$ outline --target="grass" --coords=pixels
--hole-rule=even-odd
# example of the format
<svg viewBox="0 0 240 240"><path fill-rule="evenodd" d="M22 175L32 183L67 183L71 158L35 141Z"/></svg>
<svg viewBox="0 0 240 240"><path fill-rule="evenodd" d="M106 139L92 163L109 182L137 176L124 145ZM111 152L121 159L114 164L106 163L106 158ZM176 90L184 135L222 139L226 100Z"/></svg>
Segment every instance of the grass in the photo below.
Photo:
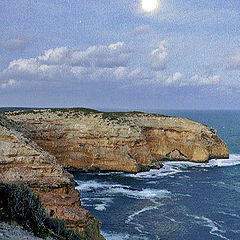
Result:
<svg viewBox="0 0 240 240"><path fill-rule="evenodd" d="M40 197L37 195L27 187L23 185L9 184L0 183L0 220L3 221L12 222L16 223L24 228L25 230L33 232L34 235L39 237L44 238L51 236L56 239L63 240L80 240L84 239L80 233L67 229L64 221L56 218L53 218L46 214L45 210L42 207Z"/></svg>
<svg viewBox="0 0 240 240"><path fill-rule="evenodd" d="M119 118L130 115L144 114L144 112L137 111L121 112L104 112L88 108L78 107L74 108L55 108L31 109L32 108L26 109L19 109L19 111L17 112L11 111L11 109L6 109L6 112L10 112L13 115L18 115L32 113L34 114L41 113L40 109L41 110L45 110L49 109L51 111L49 112L55 113L60 117L62 117L64 113L67 113L74 114L70 116L74 116L77 117L79 116L78 113L81 113L85 115L92 114L101 114L101 116L103 119L114 120L119 120ZM159 114L149 114L145 113L145 114L150 115L162 116L166 117L166 116Z"/></svg>
<svg viewBox="0 0 240 240"><path fill-rule="evenodd" d="M101 113L98 111L93 109L87 108L51 108L51 110L50 108L51 112L71 112L69 111L76 112L82 112L87 114L90 113Z"/></svg>
<svg viewBox="0 0 240 240"><path fill-rule="evenodd" d="M105 119L113 120L117 120L120 118L118 117L123 117L130 114L133 115L138 114L142 114L142 112L136 111L133 111L129 112L103 112L102 114L102 118Z"/></svg>

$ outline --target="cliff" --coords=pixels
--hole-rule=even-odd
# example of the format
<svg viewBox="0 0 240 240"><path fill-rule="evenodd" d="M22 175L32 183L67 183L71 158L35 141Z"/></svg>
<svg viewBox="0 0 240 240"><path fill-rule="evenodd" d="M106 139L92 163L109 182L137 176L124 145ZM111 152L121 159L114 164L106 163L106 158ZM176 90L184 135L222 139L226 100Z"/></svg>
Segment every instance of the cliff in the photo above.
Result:
<svg viewBox="0 0 240 240"><path fill-rule="evenodd" d="M180 160L198 162L205 162L213 158L228 158L229 152L225 143L217 136L216 131L212 128L184 118L165 117L160 115L135 112L125 113L102 113L94 110L86 109L46 109L27 112L21 111L9 112L5 115L9 118L13 120L26 129L25 134L45 150L49 152L56 157L58 163L67 168L74 168L81 169L85 171L97 170L106 171L116 171L135 172L148 170L152 168L160 168L161 164L158 160Z"/></svg>
<svg viewBox="0 0 240 240"><path fill-rule="evenodd" d="M39 194L44 205L48 213L52 210L54 211L54 217L67 220L68 227L79 230L85 238L94 240L103 239L100 233L100 222L95 218L86 210L81 207L79 192L75 188L75 183L72 175L65 171L61 166L56 163L55 157L44 151L30 139L24 137L28 131L26 128L22 127L0 115L0 181L6 183L21 183L27 185L35 192Z"/></svg>

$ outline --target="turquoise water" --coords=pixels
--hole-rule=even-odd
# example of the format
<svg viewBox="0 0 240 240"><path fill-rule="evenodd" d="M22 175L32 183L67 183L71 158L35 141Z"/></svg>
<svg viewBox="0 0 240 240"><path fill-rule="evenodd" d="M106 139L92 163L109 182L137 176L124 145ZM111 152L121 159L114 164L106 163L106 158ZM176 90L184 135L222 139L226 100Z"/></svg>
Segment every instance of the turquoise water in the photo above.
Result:
<svg viewBox="0 0 240 240"><path fill-rule="evenodd" d="M164 162L164 167L159 170L151 170L150 172L134 174L116 173L107 173L85 174L75 173L75 178L79 184L78 188L81 193L81 198L83 206L90 211L101 220L103 233L106 239L111 240L127 239L146 240L153 240L157 239L168 240L210 240L225 239L233 240L240 239L240 117L240 112L236 111L158 111L160 114L185 117L212 126L218 131L218 135L227 143L231 153L229 160L212 160L206 164L199 164L184 162Z"/></svg>

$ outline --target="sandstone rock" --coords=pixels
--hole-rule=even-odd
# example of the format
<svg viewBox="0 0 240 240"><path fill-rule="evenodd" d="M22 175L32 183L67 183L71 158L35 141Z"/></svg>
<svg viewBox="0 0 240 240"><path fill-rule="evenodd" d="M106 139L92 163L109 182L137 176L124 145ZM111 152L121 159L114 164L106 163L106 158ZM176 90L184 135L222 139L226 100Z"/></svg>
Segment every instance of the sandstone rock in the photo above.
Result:
<svg viewBox="0 0 240 240"><path fill-rule="evenodd" d="M212 158L228 158L229 152L225 143L216 135L216 131L211 128L184 118L167 117L154 114L135 113L104 113L75 109L47 109L45 110L36 110L32 113L26 112L11 112L7 114L8 118L13 120L22 126L25 130L25 134L35 141L45 150L49 152L56 157L58 163L65 167L81 169L85 171L93 170L137 172L161 167L159 160L181 160L199 162L205 162Z"/></svg>
<svg viewBox="0 0 240 240"><path fill-rule="evenodd" d="M100 222L87 211L81 207L79 192L75 188L75 183L72 175L65 171L56 161L55 157L44 151L36 144L28 138L24 137L22 133L15 131L14 129L18 128L14 122L9 121L0 115L0 181L7 183L20 183L28 185L32 190L40 195L42 202L48 213L52 210L54 210L54 216L68 221L68 227L79 230L87 239L97 240L98 239L104 239L100 233Z"/></svg>

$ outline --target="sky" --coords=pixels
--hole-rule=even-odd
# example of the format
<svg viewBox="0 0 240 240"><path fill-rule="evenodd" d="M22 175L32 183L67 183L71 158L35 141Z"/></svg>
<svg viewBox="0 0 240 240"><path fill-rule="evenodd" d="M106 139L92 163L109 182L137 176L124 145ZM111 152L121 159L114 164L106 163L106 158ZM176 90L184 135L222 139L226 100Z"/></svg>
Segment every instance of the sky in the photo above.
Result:
<svg viewBox="0 0 240 240"><path fill-rule="evenodd" d="M27 107L88 107L98 109L130 109L134 110L167 109L240 109L240 0L92 0L0 0L0 107L22 106Z"/></svg>

